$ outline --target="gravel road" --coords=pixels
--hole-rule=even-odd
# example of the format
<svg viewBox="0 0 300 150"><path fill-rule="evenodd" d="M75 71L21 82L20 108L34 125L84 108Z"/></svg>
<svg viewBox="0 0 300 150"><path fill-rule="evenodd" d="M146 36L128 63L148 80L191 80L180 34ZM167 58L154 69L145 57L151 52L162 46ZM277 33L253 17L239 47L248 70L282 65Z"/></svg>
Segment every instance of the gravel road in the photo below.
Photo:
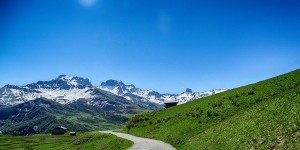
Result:
<svg viewBox="0 0 300 150"><path fill-rule="evenodd" d="M127 139L134 142L133 146L128 149L129 150L175 150L175 148L169 144L165 143L161 141L145 138L138 137L128 134L121 133L109 131L99 131L102 133L108 133L113 134L117 136L122 138Z"/></svg>

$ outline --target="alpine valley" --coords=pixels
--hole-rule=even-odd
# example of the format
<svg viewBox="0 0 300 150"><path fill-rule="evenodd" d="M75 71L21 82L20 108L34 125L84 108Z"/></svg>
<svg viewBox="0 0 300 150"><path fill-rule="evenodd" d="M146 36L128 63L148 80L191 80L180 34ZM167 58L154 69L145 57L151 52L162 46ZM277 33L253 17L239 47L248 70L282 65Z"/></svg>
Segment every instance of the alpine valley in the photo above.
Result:
<svg viewBox="0 0 300 150"><path fill-rule="evenodd" d="M60 126L64 126L71 130L85 132L85 131L100 130L119 128L133 115L147 111L163 109L164 102L169 101L175 101L181 104L200 98L226 91L222 89L214 89L210 91L202 92L192 92L191 88L180 94L161 94L153 90L145 90L138 88L133 85L125 85L122 81L108 80L99 86L93 86L88 79L74 76L60 75L59 77L50 81L41 81L23 86L10 85L6 85L0 89L0 132L7 134L27 135L39 133L48 133L53 127Z"/></svg>

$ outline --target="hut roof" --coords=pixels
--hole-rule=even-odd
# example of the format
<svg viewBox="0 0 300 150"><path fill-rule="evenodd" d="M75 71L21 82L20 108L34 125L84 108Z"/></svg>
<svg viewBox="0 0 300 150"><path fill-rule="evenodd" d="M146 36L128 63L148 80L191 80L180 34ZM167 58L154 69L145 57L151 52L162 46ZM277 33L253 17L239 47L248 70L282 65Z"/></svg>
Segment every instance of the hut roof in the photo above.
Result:
<svg viewBox="0 0 300 150"><path fill-rule="evenodd" d="M59 126L54 129L60 128L61 129L67 130L67 128L62 126Z"/></svg>

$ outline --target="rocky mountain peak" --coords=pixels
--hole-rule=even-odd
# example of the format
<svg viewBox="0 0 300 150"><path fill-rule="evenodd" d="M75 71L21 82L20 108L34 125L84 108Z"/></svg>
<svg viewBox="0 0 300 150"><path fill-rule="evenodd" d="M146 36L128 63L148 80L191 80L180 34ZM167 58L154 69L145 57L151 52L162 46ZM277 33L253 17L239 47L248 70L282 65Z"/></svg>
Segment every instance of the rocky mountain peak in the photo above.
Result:
<svg viewBox="0 0 300 150"><path fill-rule="evenodd" d="M108 80L104 82L101 83L101 86L108 87L124 86L126 85L121 81L114 80L110 79L111 80Z"/></svg>
<svg viewBox="0 0 300 150"><path fill-rule="evenodd" d="M188 88L187 88L185 92L188 93L192 93L192 89Z"/></svg>

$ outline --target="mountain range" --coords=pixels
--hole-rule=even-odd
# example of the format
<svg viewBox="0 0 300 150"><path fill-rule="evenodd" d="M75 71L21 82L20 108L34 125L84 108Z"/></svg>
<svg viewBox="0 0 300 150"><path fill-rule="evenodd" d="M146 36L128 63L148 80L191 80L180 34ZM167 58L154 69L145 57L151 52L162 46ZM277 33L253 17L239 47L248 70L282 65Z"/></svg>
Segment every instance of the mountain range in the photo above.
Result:
<svg viewBox="0 0 300 150"><path fill-rule="evenodd" d="M106 80L108 81L102 83L98 88L102 90L110 92L116 95L121 96L129 100L136 101L147 101L158 104L162 104L167 101L175 101L181 104L185 103L192 100L208 96L222 92L227 90L221 89L214 89L209 91L203 92L192 92L192 90L188 88L187 87L186 91L180 94L163 94L156 92L158 91L150 90L145 90L138 88L131 84L132 85L125 85L122 81L110 80Z"/></svg>
<svg viewBox="0 0 300 150"><path fill-rule="evenodd" d="M97 97L102 96L107 94L111 94L122 97L137 104L149 109L153 110L162 108L164 102L169 101L176 101L180 104L182 104L192 100L208 96L225 91L227 90L219 89L214 89L209 91L203 92L193 92L188 87L186 91L180 94L161 94L156 91L152 90L145 90L138 88L133 85L125 85L122 81L110 80L105 81L107 82L102 82L100 86L93 86L89 80L89 79L74 76L60 75L59 77L50 81L39 81L35 83L28 84L24 86L6 85L0 89L0 106L11 106L23 103L38 98L44 98L52 100L61 104L69 104L79 99L83 99L87 100L87 103L91 105L100 104L94 101ZM104 102L102 105L106 105Z"/></svg>
<svg viewBox="0 0 300 150"><path fill-rule="evenodd" d="M61 75L55 79L48 81L40 81L22 86L10 85L6 85L0 89L0 130L4 133L15 133L23 135L38 133L48 133L52 127L59 125L63 125L71 129L79 131L85 131L103 129L109 129L119 127L131 116L138 113L153 110L158 110L163 108L163 103L167 101L176 101L180 104L221 92L226 90L216 89L205 92L192 92L191 88L180 94L161 94L153 90L145 90L138 88L133 85L125 85L122 81L108 80L99 86L92 85L89 79L73 76Z"/></svg>

